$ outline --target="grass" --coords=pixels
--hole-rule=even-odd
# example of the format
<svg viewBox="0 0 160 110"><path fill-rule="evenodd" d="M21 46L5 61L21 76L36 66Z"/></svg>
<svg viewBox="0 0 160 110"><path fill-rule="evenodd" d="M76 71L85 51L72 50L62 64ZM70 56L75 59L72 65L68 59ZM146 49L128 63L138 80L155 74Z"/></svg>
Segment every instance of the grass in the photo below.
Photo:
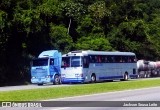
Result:
<svg viewBox="0 0 160 110"><path fill-rule="evenodd" d="M7 91L0 92L0 101L32 101L50 99L63 97L74 96L83 95L97 93L107 92L124 90L133 89L143 88L150 87L160 86L160 79L152 79L150 80L135 80L127 81L121 82L123 81L113 82L109 82L90 84L80 84L73 86L58 87L38 89L25 90Z"/></svg>

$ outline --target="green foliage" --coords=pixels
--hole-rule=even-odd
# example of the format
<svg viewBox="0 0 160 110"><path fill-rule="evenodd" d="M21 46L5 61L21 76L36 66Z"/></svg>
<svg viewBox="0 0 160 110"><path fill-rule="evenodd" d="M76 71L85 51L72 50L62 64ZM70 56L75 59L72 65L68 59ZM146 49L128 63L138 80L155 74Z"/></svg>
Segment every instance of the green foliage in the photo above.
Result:
<svg viewBox="0 0 160 110"><path fill-rule="evenodd" d="M52 49L57 49L65 53L69 51L77 49L102 50L132 51L136 53L138 59L142 58L150 60L159 60L160 58L160 13L160 0L1 0L0 5L0 52L0 81L3 81L4 84L12 79L13 82L17 81L24 81L29 79L25 79L25 76L30 74L29 72L27 73L29 66L29 62L32 57L36 57L42 51ZM14 75L16 77L10 77Z"/></svg>
<svg viewBox="0 0 160 110"><path fill-rule="evenodd" d="M67 0L60 5L62 10L62 14L63 12L65 16L72 18L77 19L81 18L81 15L85 13L86 11L82 4L80 3L76 3L70 0Z"/></svg>
<svg viewBox="0 0 160 110"><path fill-rule="evenodd" d="M14 22L16 26L17 24L17 28L19 31L23 31L28 33L33 32L31 33L38 31L42 30L41 29L41 25L42 27L43 22L40 18L39 20L40 14L40 13L35 10L18 10L18 11L15 15L14 13L14 18L13 22Z"/></svg>
<svg viewBox="0 0 160 110"><path fill-rule="evenodd" d="M0 28L3 32L3 28L4 28L6 23L7 13L5 13L5 12L0 10Z"/></svg>
<svg viewBox="0 0 160 110"><path fill-rule="evenodd" d="M108 51L112 50L112 48L108 40L108 39L105 38L103 34L92 34L86 37L82 37L78 40L76 45L76 49L81 50L81 49L84 50L91 50L104 51Z"/></svg>
<svg viewBox="0 0 160 110"><path fill-rule="evenodd" d="M95 4L90 5L88 9L89 9L89 11L93 17L99 20L100 20L107 14L107 10L105 4L105 2L103 1L99 1L97 2L93 3Z"/></svg>
<svg viewBox="0 0 160 110"><path fill-rule="evenodd" d="M0 48L2 54L3 52L2 51L6 50L5 49L6 43L8 39L7 34L5 31L5 28L8 27L7 18L7 13L5 13L5 12L0 10L0 29L1 33L0 38Z"/></svg>
<svg viewBox="0 0 160 110"><path fill-rule="evenodd" d="M86 35L92 32L92 28L94 27L94 20L89 16L84 16L86 17L82 18L81 23L80 21L79 25L77 29L77 32L82 36Z"/></svg>
<svg viewBox="0 0 160 110"><path fill-rule="evenodd" d="M53 47L54 48L59 50L63 52L69 52L73 46L73 42L71 37L68 35L67 30L64 26L56 26L52 24L49 26L51 27L50 34L51 39L51 43Z"/></svg>

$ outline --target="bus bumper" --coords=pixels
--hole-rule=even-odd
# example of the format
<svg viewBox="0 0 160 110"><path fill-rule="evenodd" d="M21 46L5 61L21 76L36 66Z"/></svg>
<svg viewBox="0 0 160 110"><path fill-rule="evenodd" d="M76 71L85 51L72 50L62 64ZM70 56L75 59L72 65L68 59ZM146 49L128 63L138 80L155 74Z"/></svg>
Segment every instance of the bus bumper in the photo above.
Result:
<svg viewBox="0 0 160 110"><path fill-rule="evenodd" d="M49 78L32 78L31 81L31 83L36 84L41 84L53 82L53 79Z"/></svg>

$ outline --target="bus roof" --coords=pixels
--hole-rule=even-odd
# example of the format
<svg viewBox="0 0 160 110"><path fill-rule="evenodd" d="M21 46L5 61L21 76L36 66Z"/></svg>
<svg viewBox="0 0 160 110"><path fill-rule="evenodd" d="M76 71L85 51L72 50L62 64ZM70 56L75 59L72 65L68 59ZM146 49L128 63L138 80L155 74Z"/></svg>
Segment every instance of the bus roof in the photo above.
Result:
<svg viewBox="0 0 160 110"><path fill-rule="evenodd" d="M37 57L40 58L50 57L54 58L58 56L58 50L49 50L41 52L39 56Z"/></svg>
<svg viewBox="0 0 160 110"><path fill-rule="evenodd" d="M135 56L135 53L131 52L126 52L112 51L98 51L88 50L85 50L81 51L72 51L62 56L68 56L72 55L70 56L83 55L81 56L86 55L123 55L121 56L125 55L123 56L127 55L131 56Z"/></svg>

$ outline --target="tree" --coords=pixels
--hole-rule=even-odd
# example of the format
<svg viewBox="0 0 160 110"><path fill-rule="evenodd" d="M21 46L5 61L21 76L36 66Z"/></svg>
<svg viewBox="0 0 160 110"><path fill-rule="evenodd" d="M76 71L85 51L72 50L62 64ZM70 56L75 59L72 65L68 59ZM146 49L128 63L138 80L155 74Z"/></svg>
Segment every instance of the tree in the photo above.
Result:
<svg viewBox="0 0 160 110"><path fill-rule="evenodd" d="M86 37L82 37L79 39L78 40L76 44L76 49L80 50L84 50L82 49L87 50L91 50L104 51L108 51L112 50L112 48L108 40L108 39L105 38L103 34L92 34Z"/></svg>
<svg viewBox="0 0 160 110"><path fill-rule="evenodd" d="M65 52L63 53L70 51L73 47L73 43L72 38L68 35L67 30L68 29L63 26L58 26L51 24L50 27L50 35L51 39L50 37L51 40L52 48L57 49L60 51Z"/></svg>

